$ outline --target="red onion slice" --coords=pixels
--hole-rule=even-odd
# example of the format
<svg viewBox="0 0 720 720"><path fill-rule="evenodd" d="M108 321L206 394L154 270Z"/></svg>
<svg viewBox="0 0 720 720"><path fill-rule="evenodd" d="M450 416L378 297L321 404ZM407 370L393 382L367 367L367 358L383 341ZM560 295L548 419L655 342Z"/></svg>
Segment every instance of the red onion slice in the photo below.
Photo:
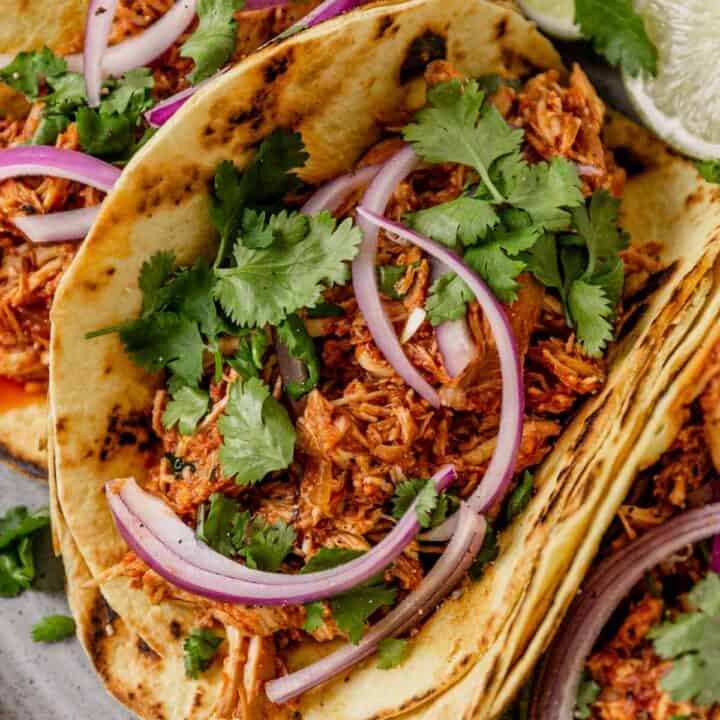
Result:
<svg viewBox="0 0 720 720"><path fill-rule="evenodd" d="M580 176L601 176L605 174L605 171L595 166L586 164L579 163L575 163L577 171Z"/></svg>
<svg viewBox="0 0 720 720"><path fill-rule="evenodd" d="M401 378L433 407L440 407L440 397L436 391L412 364L405 354L394 328L383 307L378 287L376 269L376 259L378 244L378 226L359 214L356 222L364 235L360 250L352 264L352 282L359 308L377 347ZM375 213L382 214L397 187L420 162L410 146L406 146L390 159L382 168L370 185L362 200L362 206Z"/></svg>
<svg viewBox="0 0 720 720"><path fill-rule="evenodd" d="M255 570L221 555L197 539L192 529L185 525L163 501L144 491L131 478L107 484L106 493L119 530L128 543L159 574L180 587L188 589L188 583L193 584L195 594L216 599L219 592L225 602L260 604L282 604L294 602L307 602L309 597L320 599L344 592L372 577L389 565L413 539L419 530L414 503L387 536L365 555L334 569L305 575L286 575ZM453 465L446 465L431 478L438 492L443 491L456 479ZM290 599L287 593L288 587L294 594Z"/></svg>
<svg viewBox="0 0 720 720"><path fill-rule="evenodd" d="M83 63L86 92L89 107L98 107L101 100L102 72L102 64L103 56L107 49L109 37L117 5L117 0L91 0L88 9L84 41Z"/></svg>
<svg viewBox="0 0 720 720"><path fill-rule="evenodd" d="M45 146L19 146L0 151L0 181L19 176L48 176L59 177L75 181L109 192L121 174L120 170L112 165L80 152Z"/></svg>
<svg viewBox="0 0 720 720"><path fill-rule="evenodd" d="M84 239L95 221L101 206L97 206L42 215L16 216L10 219L28 238L32 243L51 243L75 241Z"/></svg>
<svg viewBox="0 0 720 720"><path fill-rule="evenodd" d="M202 81L196 85L188 88L158 103L144 114L144 118L149 125L156 128L163 126L166 122L200 90L205 86L220 76L226 73L230 68L225 67L210 77Z"/></svg>
<svg viewBox="0 0 720 720"><path fill-rule="evenodd" d="M531 720L573 720L577 693L584 664L603 628L619 604L646 572L686 546L699 542L720 533L720 502L700 509L690 511L651 531L599 565L584 585L571 607L554 643L548 652L540 673L533 699Z"/></svg>
<svg viewBox="0 0 720 720"><path fill-rule="evenodd" d="M477 512L483 512L490 507L503 495L512 478L522 435L524 407L524 388L519 354L510 323L502 306L479 276L472 270L453 252L424 236L377 214L361 204L357 209L359 221L398 235L419 247L459 276L468 284L486 316L492 330L500 360L502 380L502 404L499 431L494 452L482 481L468 501L469 505ZM423 538L429 540L446 540L450 535L454 521L454 515L439 527L424 534Z"/></svg>
<svg viewBox="0 0 720 720"><path fill-rule="evenodd" d="M382 166L381 164L374 164L359 169L353 172L339 177L321 186L306 202L299 211L306 215L315 215L324 210L334 213L341 205L348 195L353 191L370 183L380 170Z"/></svg>
<svg viewBox="0 0 720 720"><path fill-rule="evenodd" d="M325 0L321 3L297 23L287 30L285 34L290 35L301 30L310 28L330 19L364 4L369 0Z"/></svg>
<svg viewBox="0 0 720 720"><path fill-rule="evenodd" d="M436 335L438 346L446 371L451 378L455 378L461 374L478 353L466 319L464 317L456 320L445 321L436 328ZM449 268L436 260L431 260L431 266L432 270L431 281L435 282L443 275L449 272Z"/></svg>
<svg viewBox="0 0 720 720"><path fill-rule="evenodd" d="M464 503L459 508L457 528L446 550L429 573L409 596L367 632L357 645L347 645L319 661L291 674L268 682L265 687L267 695L273 703L281 705L336 676L374 653L381 641L387 637L403 633L415 625L451 591L472 563L482 545L486 529L485 519L477 514Z"/></svg>

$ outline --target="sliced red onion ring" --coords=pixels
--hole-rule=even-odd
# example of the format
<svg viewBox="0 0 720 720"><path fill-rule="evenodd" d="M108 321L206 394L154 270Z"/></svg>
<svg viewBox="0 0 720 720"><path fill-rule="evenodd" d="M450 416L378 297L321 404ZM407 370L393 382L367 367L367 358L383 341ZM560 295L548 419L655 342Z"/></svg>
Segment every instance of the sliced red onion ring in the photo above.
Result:
<svg viewBox="0 0 720 720"><path fill-rule="evenodd" d="M419 247L461 277L469 286L485 314L492 330L500 360L502 379L502 404L499 430L494 452L482 481L468 501L470 507L477 512L483 512L490 507L503 495L512 478L522 435L524 407L524 389L519 355L512 329L504 309L480 277L472 270L453 252L422 235L371 211L363 205L357 208L358 224L365 223L398 235ZM436 541L448 539L455 521L454 515L439 527L424 534L423 539Z"/></svg>
<svg viewBox="0 0 720 720"><path fill-rule="evenodd" d="M440 396L412 364L405 354L394 328L383 307L377 283L376 260L378 241L378 227L363 216L358 216L357 222L364 236L359 252L352 264L352 278L355 295L360 310L376 345L385 358L403 380L434 407L440 407ZM370 185L362 200L362 206L375 213L383 213L397 186L419 164L419 160L410 146L406 146L390 159L382 168Z"/></svg>
<svg viewBox="0 0 720 720"><path fill-rule="evenodd" d="M102 70L105 75L118 77L135 68L148 65L171 47L189 26L195 17L197 0L179 0L159 19L140 34L109 47L103 56ZM69 69L76 72L84 72L83 56L79 53L65 57Z"/></svg>
<svg viewBox="0 0 720 720"><path fill-rule="evenodd" d="M121 174L120 169L84 153L47 146L19 146L0 151L0 181L19 176L48 176L59 177L75 181L109 192Z"/></svg>
<svg viewBox="0 0 720 720"><path fill-rule="evenodd" d="M13 224L25 234L32 243L51 243L75 241L84 239L95 221L101 206L97 206L42 215L16 216L11 219Z"/></svg>
<svg viewBox="0 0 720 720"><path fill-rule="evenodd" d="M315 215L324 210L334 213L341 205L351 192L370 183L383 166L379 164L374 164L359 169L353 172L341 176L321 186L306 202L299 211L306 215Z"/></svg>
<svg viewBox="0 0 720 720"><path fill-rule="evenodd" d="M273 605L322 599L344 592L372 577L389 565L413 539L419 529L414 503L388 535L370 551L357 559L331 570L303 575L286 575L255 570L229 559L198 540L191 528L187 526L159 499L144 491L131 478L107 484L106 494L118 528L130 546L159 574L173 584L202 596L233 603ZM433 476L432 481L439 492L447 488L456 478L454 467L447 464Z"/></svg>
<svg viewBox="0 0 720 720"><path fill-rule="evenodd" d="M194 86L188 88L160 102L143 115L148 124L157 128L163 125L185 104L202 88L220 76L226 73L230 68L226 67Z"/></svg>
<svg viewBox="0 0 720 720"><path fill-rule="evenodd" d="M461 578L472 563L482 545L486 529L486 521L463 503L459 510L457 528L446 550L429 573L409 596L367 632L358 645L347 645L319 661L291 674L268 682L265 687L269 699L280 706L345 671L372 654L385 637L402 634L415 625L447 595Z"/></svg>
<svg viewBox="0 0 720 720"><path fill-rule="evenodd" d="M117 5L117 0L91 0L88 9L84 41L83 62L86 91L89 107L98 107L101 101L102 71L102 61L108 45L108 41Z"/></svg>
<svg viewBox="0 0 720 720"><path fill-rule="evenodd" d="M448 374L452 378L459 376L474 358L478 352L473 339L467 321L464 317L456 320L452 320L441 323L436 329L436 335L439 351ZM436 260L431 260L431 282L435 282L443 275L449 272L449 268Z"/></svg>
<svg viewBox="0 0 720 720"><path fill-rule="evenodd" d="M573 720L577 693L584 664L603 628L619 604L646 572L686 546L699 542L720 533L720 502L703 508L690 511L651 531L599 565L584 585L571 607L554 643L548 652L536 685L531 716L532 720Z"/></svg>

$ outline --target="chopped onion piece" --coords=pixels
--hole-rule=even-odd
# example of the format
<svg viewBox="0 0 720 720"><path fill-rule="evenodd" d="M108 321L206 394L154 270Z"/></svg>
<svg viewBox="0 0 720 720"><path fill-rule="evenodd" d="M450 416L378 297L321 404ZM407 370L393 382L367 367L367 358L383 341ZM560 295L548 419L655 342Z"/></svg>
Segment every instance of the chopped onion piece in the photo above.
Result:
<svg viewBox="0 0 720 720"><path fill-rule="evenodd" d="M286 33L289 35L301 30L313 27L321 23L364 4L367 0L325 0L289 29Z"/></svg>
<svg viewBox="0 0 720 720"><path fill-rule="evenodd" d="M42 215L15 216L11 219L14 225L19 229L34 243L51 243L75 241L84 239L95 221L101 206L97 206Z"/></svg>
<svg viewBox="0 0 720 720"><path fill-rule="evenodd" d="M407 343L419 329L425 321L427 313L424 309L419 307L412 310L408 317L400 338L401 343Z"/></svg>
<svg viewBox="0 0 720 720"><path fill-rule="evenodd" d="M289 701L345 671L373 653L383 639L406 632L437 606L462 577L474 560L482 545L486 530L486 521L463 503L459 510L457 528L443 555L414 591L394 609L367 632L357 645L347 645L322 659L294 673L268 682L265 687L267 695L272 702L279 705Z"/></svg>
<svg viewBox="0 0 720 720"><path fill-rule="evenodd" d="M133 478L107 483L106 495L119 530L130 546L160 575L175 585L201 596L232 603L271 605L307 602L332 596L349 590L380 572L402 553L420 529L414 503L387 536L365 555L334 569L305 575L288 575L255 570L222 555L198 540L192 529L185 525L162 500L142 490ZM443 466L431 479L439 493L447 488L456 478L454 466Z"/></svg>
<svg viewBox="0 0 720 720"><path fill-rule="evenodd" d="M524 391L520 360L513 332L504 309L480 277L453 252L418 233L379 215L361 204L357 209L358 221L396 234L414 244L456 273L468 284L484 312L492 331L499 356L502 379L502 404L499 430L493 455L481 483L469 499L468 504L477 512L483 512L494 504L503 494L512 478L522 435L524 407ZM437 528L423 535L424 540L445 540L449 538L455 520L454 515Z"/></svg>
<svg viewBox="0 0 720 720"><path fill-rule="evenodd" d="M0 151L0 181L19 176L45 176L60 177L78 182L109 192L121 174L120 170L112 165L80 152L45 146L19 146Z"/></svg>
<svg viewBox="0 0 720 720"><path fill-rule="evenodd" d="M600 633L619 604L646 572L686 546L699 542L720 533L720 502L703 508L690 511L648 532L642 537L600 564L585 583L570 609L551 648L546 655L535 689L531 716L532 720L573 720L577 694L583 667Z"/></svg>
<svg viewBox="0 0 720 720"><path fill-rule="evenodd" d="M442 323L436 328L436 336L438 344L438 349L442 357L446 371L451 378L459 376L476 356L477 352L466 318L462 317L456 320L449 320ZM432 270L431 281L435 282L442 276L450 271L445 265L436 260L431 260L431 266Z"/></svg>
<svg viewBox="0 0 720 720"><path fill-rule="evenodd" d="M117 0L90 0L88 8L84 41L83 61L85 85L89 107L96 107L100 105L102 80L102 61L108 45L108 41L117 5Z"/></svg>
<svg viewBox="0 0 720 720"><path fill-rule="evenodd" d="M376 259L378 244L378 227L366 218L358 215L357 223L364 235L360 250L352 265L352 280L357 303L377 347L401 378L433 407L440 407L439 394L412 364L405 354L391 322L384 309L377 284ZM379 214L383 213L396 188L412 171L420 163L411 146L406 146L387 161L370 185L362 200L362 206Z"/></svg>
<svg viewBox="0 0 720 720"><path fill-rule="evenodd" d="M299 211L306 215L315 215L324 210L334 213L342 204L351 192L370 183L382 167L382 164L374 164L359 169L353 172L341 176L321 186L306 202Z"/></svg>
<svg viewBox="0 0 720 720"><path fill-rule="evenodd" d="M586 164L575 163L577 171L580 176L601 176L605 174L605 171L595 166Z"/></svg>

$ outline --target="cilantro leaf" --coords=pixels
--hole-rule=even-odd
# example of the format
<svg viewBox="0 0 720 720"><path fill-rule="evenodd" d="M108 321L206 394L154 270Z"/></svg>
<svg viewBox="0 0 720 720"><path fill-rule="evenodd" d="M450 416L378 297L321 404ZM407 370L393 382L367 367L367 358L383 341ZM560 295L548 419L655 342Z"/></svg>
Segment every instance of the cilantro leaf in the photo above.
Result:
<svg viewBox="0 0 720 720"><path fill-rule="evenodd" d="M200 506L196 529L196 536L217 551L226 556L231 557L237 554L244 541L245 531L250 521L250 512L240 512L239 504L234 500L220 493L213 493L210 498L209 505L205 504Z"/></svg>
<svg viewBox="0 0 720 720"><path fill-rule="evenodd" d="M505 251L507 247L515 248L499 239L470 248L465 254L465 262L480 275L490 288L495 296L502 302L509 305L517 299L517 289L519 285L516 280L517 276L527 267L522 259L512 259ZM535 238L531 238L533 243Z"/></svg>
<svg viewBox="0 0 720 720"><path fill-rule="evenodd" d="M61 114L67 114L87 103L84 77L79 73L67 72L60 75L47 77L47 84L52 92L42 98L46 113Z"/></svg>
<svg viewBox="0 0 720 720"><path fill-rule="evenodd" d="M529 271L542 283L547 287L558 289L563 288L563 280L559 266L557 240L554 234L544 233L538 238L534 244L522 257Z"/></svg>
<svg viewBox="0 0 720 720"><path fill-rule="evenodd" d="M634 10L632 0L576 0L575 5L576 21L580 27L584 36L592 41L596 51L601 54L614 66L621 65L624 70L635 76L642 70L652 75L657 74L658 51L648 36L642 17Z"/></svg>
<svg viewBox="0 0 720 720"><path fill-rule="evenodd" d="M292 357L303 362L307 372L307 378L303 381L293 380L286 385L286 391L293 400L298 400L313 389L319 381L320 365L316 347L312 338L306 331L303 321L297 314L291 314L276 329L279 340L284 344Z"/></svg>
<svg viewBox="0 0 720 720"><path fill-rule="evenodd" d="M589 257L585 277L592 277L600 267L602 261L615 257L617 253L628 246L628 235L619 229L617 222L620 202L605 191L599 191L592 195L588 208L583 205L574 209L572 213L573 224L587 247Z"/></svg>
<svg viewBox="0 0 720 720"><path fill-rule="evenodd" d="M320 629L324 624L324 606L322 602L318 601L308 603L304 605L306 613L305 620L303 624L303 630L309 633L312 633Z"/></svg>
<svg viewBox="0 0 720 720"><path fill-rule="evenodd" d="M437 526L445 520L451 498L448 493L439 494L430 480L410 479L399 484L392 499L392 517L398 520L402 518L417 499L417 504L415 510L421 528L428 528Z"/></svg>
<svg viewBox="0 0 720 720"><path fill-rule="evenodd" d="M408 648L408 639L386 638L381 641L378 650L378 660L377 667L380 669L390 669L399 665L406 656Z"/></svg>
<svg viewBox="0 0 720 720"><path fill-rule="evenodd" d="M73 618L65 615L51 615L43 618L32 627L31 633L33 641L38 642L54 643L67 639L75 634L75 622Z"/></svg>
<svg viewBox="0 0 720 720"><path fill-rule="evenodd" d="M584 205L581 182L575 167L571 162L563 158L555 157L550 164L543 162L525 165L514 181L514 186L508 196L509 203L526 211L538 227L553 230L561 230L569 226L570 214L563 208Z"/></svg>
<svg viewBox="0 0 720 720"><path fill-rule="evenodd" d="M309 559L301 570L301 574L304 574L328 570L351 561L365 554L365 551L352 549L328 547L323 547Z"/></svg>
<svg viewBox="0 0 720 720"><path fill-rule="evenodd" d="M267 346L267 339L264 331L255 331L240 339L238 349L235 355L226 359L229 365L245 380L255 377L256 378L260 377L260 372L263 368L263 359Z"/></svg>
<svg viewBox="0 0 720 720"><path fill-rule="evenodd" d="M32 541L30 537L23 537L16 545L5 550L0 555L0 597L15 597L30 587L35 577L35 567L32 549Z"/></svg>
<svg viewBox="0 0 720 720"><path fill-rule="evenodd" d="M237 24L233 14L244 6L244 0L199 0L197 8L199 23L194 33L183 45L180 52L181 56L192 58L195 62L195 68L188 76L188 80L194 85L211 76L231 59L237 43Z"/></svg>
<svg viewBox="0 0 720 720"><path fill-rule="evenodd" d="M365 623L380 607L393 605L397 593L396 589L387 587L383 585L363 585L344 594L331 598L329 602L333 617L339 629L348 636L349 641L357 645L363 636Z"/></svg>
<svg viewBox="0 0 720 720"><path fill-rule="evenodd" d="M507 524L510 523L524 511L532 498L535 486L533 474L526 469L523 474L520 482L510 495L507 501L505 511Z"/></svg>
<svg viewBox="0 0 720 720"><path fill-rule="evenodd" d="M523 131L511 128L493 105L481 112L485 96L475 81L468 81L464 87L456 79L438 84L428 91L429 106L417 112L414 123L404 127L403 134L406 140L411 143L419 156L432 163L455 162L475 168L495 202L500 202L504 199L490 178L490 166L503 156L519 152L523 137Z"/></svg>
<svg viewBox="0 0 720 720"><path fill-rule="evenodd" d="M386 264L377 267L378 281L379 290L385 295L390 298L398 300L402 297L394 287L405 275L407 271L406 267L398 265Z"/></svg>
<svg viewBox="0 0 720 720"><path fill-rule="evenodd" d="M601 689L599 685L593 680L586 671L584 674L579 686L574 716L583 720L592 717L592 706L600 695Z"/></svg>
<svg viewBox="0 0 720 720"><path fill-rule="evenodd" d="M54 115L44 114L39 123L29 143L33 145L55 145L58 136L66 131L70 124L70 120L63 115Z"/></svg>
<svg viewBox="0 0 720 720"><path fill-rule="evenodd" d="M67 70L67 65L64 59L56 56L45 46L41 51L22 52L17 55L12 62L0 71L0 80L14 89L23 94L31 101L38 100L41 85L49 78L64 74Z"/></svg>
<svg viewBox="0 0 720 720"><path fill-rule="evenodd" d="M167 291L163 289L173 273L173 269L175 262L175 254L171 251L160 251L143 263L139 277L139 286L142 292L142 315L147 316L153 312L167 306L169 298Z"/></svg>
<svg viewBox="0 0 720 720"><path fill-rule="evenodd" d="M652 629L647 636L653 640L655 652L662 658L674 661L670 670L660 679L660 685L676 702L691 701L702 706L709 706L720 701L720 687L717 682L720 671L720 591L720 576L711 572L693 588L689 596L690 603L696 610L681 614L674 621L666 622Z"/></svg>
<svg viewBox="0 0 720 720"><path fill-rule="evenodd" d="M700 174L706 181L711 183L720 184L720 161L696 161L695 165Z"/></svg>
<svg viewBox="0 0 720 720"><path fill-rule="evenodd" d="M100 112L104 115L116 114L123 115L128 113L136 117L152 106L152 99L149 92L155 87L151 68L139 67L129 71L122 77L106 85L111 92L101 101Z"/></svg>
<svg viewBox="0 0 720 720"><path fill-rule="evenodd" d="M464 280L451 271L440 276L429 289L425 307L429 320L434 327L448 320L456 320L466 315L467 303L473 299L474 295Z"/></svg>
<svg viewBox="0 0 720 720"><path fill-rule="evenodd" d="M199 421L207 413L209 402L209 395L206 390L184 386L174 393L163 414L162 421L165 428L172 428L176 423L181 434L185 436L192 435Z"/></svg>
<svg viewBox="0 0 720 720"><path fill-rule="evenodd" d="M486 566L497 558L499 552L498 535L497 531L492 523L488 522L485 536L481 547L469 571L471 578L478 581L481 578Z"/></svg>
<svg viewBox="0 0 720 720"><path fill-rule="evenodd" d="M336 304L321 302L314 307L307 310L307 317L311 319L316 319L340 317L344 317L345 313L342 306Z"/></svg>
<svg viewBox="0 0 720 720"><path fill-rule="evenodd" d="M244 543L238 549L239 554L244 556L249 567L269 572L276 572L292 548L296 538L296 534L293 527L280 520L270 524L258 516L246 526Z"/></svg>
<svg viewBox="0 0 720 720"><path fill-rule="evenodd" d="M483 199L464 196L408 215L403 218L404 223L419 232L451 248L455 248L459 240L466 246L473 244L487 235L487 231L496 225L499 218L491 204Z"/></svg>
<svg viewBox="0 0 720 720"><path fill-rule="evenodd" d="M593 357L601 355L603 349L613 337L613 326L609 319L613 315L614 309L604 289L600 286L581 280L576 280L571 284L567 300L568 307L570 312L580 340L586 352Z"/></svg>
<svg viewBox="0 0 720 720"><path fill-rule="evenodd" d="M252 378L245 382L235 382L230 389L228 402L224 414L218 419L218 427L223 437L223 444L218 455L224 471L228 476L234 476L238 485L255 484L271 472L287 468L292 461L295 443L295 430L285 408L272 397L266 385L258 379Z"/></svg>
<svg viewBox="0 0 720 720"><path fill-rule="evenodd" d="M308 157L300 134L277 129L262 141L257 154L252 163L241 173L231 161L225 161L219 165L214 178L213 205L211 212L211 221L221 235L221 243L215 264L218 268L224 261L231 245L239 234L245 210L249 207L257 209L275 210L283 196L298 189L303 185L294 171L304 165Z"/></svg>
<svg viewBox="0 0 720 720"><path fill-rule="evenodd" d="M197 679L201 673L209 668L222 642L222 638L216 635L210 630L203 628L195 628L185 640L183 644L184 656L184 663L186 675L190 678Z"/></svg>
<svg viewBox="0 0 720 720"><path fill-rule="evenodd" d="M5 548L14 542L30 535L40 529L49 526L50 522L49 511L47 507L41 507L31 512L24 506L17 506L8 510L0 519L0 548Z"/></svg>
<svg viewBox="0 0 720 720"><path fill-rule="evenodd" d="M135 141L135 123L126 116L114 114L103 114L98 110L83 106L78 110L76 118L79 138L82 149L87 153L99 157L120 158L125 157Z"/></svg>
<svg viewBox="0 0 720 720"><path fill-rule="evenodd" d="M216 296L224 310L235 323L242 326L261 327L267 324L277 325L290 314L304 307L311 307L321 300L326 284L343 283L347 280L349 269L347 263L356 256L362 235L349 218L338 225L328 212L309 218L309 232L301 242L288 242L288 238L280 238L269 248L256 250L248 248L237 242L233 254L234 266L217 270Z"/></svg>

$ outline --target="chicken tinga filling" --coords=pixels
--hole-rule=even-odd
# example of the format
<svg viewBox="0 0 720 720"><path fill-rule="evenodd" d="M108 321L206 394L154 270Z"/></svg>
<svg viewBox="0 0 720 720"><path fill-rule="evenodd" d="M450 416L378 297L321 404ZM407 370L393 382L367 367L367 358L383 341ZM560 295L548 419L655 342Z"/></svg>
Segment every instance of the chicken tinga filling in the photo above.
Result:
<svg viewBox="0 0 720 720"><path fill-rule="evenodd" d="M0 82L19 93L5 113L0 110L0 377L15 380L29 392L46 390L48 377L49 311L56 288L97 214L101 202L119 177L123 167L160 125L164 124L203 82L216 74L227 64L237 61L294 24L317 2L286 4L279 0L117 0L96 0L89 4L86 37L70 38L62 56L47 50L20 53L0 70Z"/></svg>
<svg viewBox="0 0 720 720"><path fill-rule="evenodd" d="M549 664L540 676L533 717L557 718L573 716L598 720L717 720L720 716L720 454L720 345L716 345L710 353L695 390L698 397L684 409L686 420L663 457L640 474L602 545L598 570L588 579L564 628L549 655ZM580 641L568 642L567 628L576 628L591 615L592 619L580 634ZM570 706L570 715L563 714Z"/></svg>
<svg viewBox="0 0 720 720"><path fill-rule="evenodd" d="M316 189L304 187L297 174L307 157L300 134L278 129L261 142L254 160L242 172L229 161L216 168L211 219L221 238L217 255L180 268L170 252L148 257L138 278L143 297L140 317L90 335L117 333L134 364L166 375L151 408L155 443L142 489L132 477L108 483L107 495L118 528L132 550L107 576L127 575L155 599L180 598L198 607L198 627L185 641L188 674L196 675L223 654L223 626L260 642L272 672L255 688L264 702L282 705L378 650L381 668L401 663L416 625L456 586L470 583L497 554L496 532L521 513L533 495L533 468L543 460L583 399L599 392L607 381L604 354L660 265L655 246L631 249L616 220L625 176L601 141L605 109L579 67L563 82L554 70L519 84L492 77L461 79L445 61L436 61L427 67L423 105L385 118L386 136L366 152L353 172ZM316 640L347 639L348 645L298 672L286 674L282 651L310 635Z"/></svg>

